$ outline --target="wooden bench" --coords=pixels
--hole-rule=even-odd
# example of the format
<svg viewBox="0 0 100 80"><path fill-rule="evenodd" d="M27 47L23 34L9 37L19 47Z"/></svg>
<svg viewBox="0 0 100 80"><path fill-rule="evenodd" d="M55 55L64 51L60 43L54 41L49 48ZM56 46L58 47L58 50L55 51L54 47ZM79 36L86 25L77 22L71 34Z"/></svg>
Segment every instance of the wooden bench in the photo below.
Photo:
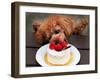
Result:
<svg viewBox="0 0 100 80"><path fill-rule="evenodd" d="M70 37L69 42L69 43L74 45L79 51L81 55L81 57L80 62L76 65L80 65L89 64L89 36L75 35L74 35ZM40 47L41 46L37 44L34 39L35 38L33 33L31 32L26 32L26 65L27 67L31 67L40 66L35 59L35 56L37 51Z"/></svg>

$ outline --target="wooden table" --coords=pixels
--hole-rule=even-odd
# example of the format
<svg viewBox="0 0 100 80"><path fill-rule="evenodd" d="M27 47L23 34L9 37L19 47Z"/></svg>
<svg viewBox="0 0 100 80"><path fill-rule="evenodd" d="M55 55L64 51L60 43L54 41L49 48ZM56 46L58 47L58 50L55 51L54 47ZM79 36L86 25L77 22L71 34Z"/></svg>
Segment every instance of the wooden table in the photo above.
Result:
<svg viewBox="0 0 100 80"><path fill-rule="evenodd" d="M79 51L81 55L81 57L80 62L76 65L82 65L89 64L89 36L75 35L74 35L70 37L69 42L69 43L74 45ZM34 33L30 32L27 32L26 35L26 66L29 67L41 66L36 62L35 57L36 53L38 49L39 47L40 49L41 45L39 45L35 42L34 37Z"/></svg>

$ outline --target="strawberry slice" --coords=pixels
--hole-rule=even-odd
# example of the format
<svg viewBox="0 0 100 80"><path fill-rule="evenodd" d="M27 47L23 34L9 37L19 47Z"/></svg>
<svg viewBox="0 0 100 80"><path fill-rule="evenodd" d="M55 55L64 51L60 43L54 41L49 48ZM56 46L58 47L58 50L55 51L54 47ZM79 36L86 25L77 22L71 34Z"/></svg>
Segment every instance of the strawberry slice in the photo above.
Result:
<svg viewBox="0 0 100 80"><path fill-rule="evenodd" d="M58 39L55 40L51 42L50 43L49 48L52 49L57 50L55 51L60 51L68 47L68 41L61 41Z"/></svg>
<svg viewBox="0 0 100 80"><path fill-rule="evenodd" d="M60 43L63 48L63 49L67 48L68 42L64 41L62 42L60 42Z"/></svg>
<svg viewBox="0 0 100 80"><path fill-rule="evenodd" d="M48 47L51 49L55 49L55 47L51 45Z"/></svg>
<svg viewBox="0 0 100 80"><path fill-rule="evenodd" d="M55 43L53 42L51 42L49 46L50 49L55 49Z"/></svg>
<svg viewBox="0 0 100 80"><path fill-rule="evenodd" d="M56 51L60 51L64 48L59 44L56 44L58 45L55 45L55 49Z"/></svg>

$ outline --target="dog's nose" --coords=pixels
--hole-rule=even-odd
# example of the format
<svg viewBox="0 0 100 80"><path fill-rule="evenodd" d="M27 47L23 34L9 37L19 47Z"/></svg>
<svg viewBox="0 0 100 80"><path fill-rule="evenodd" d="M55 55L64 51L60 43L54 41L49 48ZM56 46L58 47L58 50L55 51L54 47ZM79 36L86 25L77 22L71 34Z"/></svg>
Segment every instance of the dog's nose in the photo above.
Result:
<svg viewBox="0 0 100 80"><path fill-rule="evenodd" d="M59 30L55 30L54 33L57 34L61 31Z"/></svg>

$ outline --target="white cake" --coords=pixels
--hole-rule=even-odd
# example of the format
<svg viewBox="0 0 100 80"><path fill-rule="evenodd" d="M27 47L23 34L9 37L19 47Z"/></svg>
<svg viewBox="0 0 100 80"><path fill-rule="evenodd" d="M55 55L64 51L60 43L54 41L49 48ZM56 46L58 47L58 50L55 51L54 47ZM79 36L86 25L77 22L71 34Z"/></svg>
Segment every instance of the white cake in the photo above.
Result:
<svg viewBox="0 0 100 80"><path fill-rule="evenodd" d="M47 50L48 62L49 62L53 64L62 64L60 65L66 64L70 59L70 55L71 57L70 52L70 48L65 49L61 51L57 51L53 49L50 49L49 46L49 44Z"/></svg>

